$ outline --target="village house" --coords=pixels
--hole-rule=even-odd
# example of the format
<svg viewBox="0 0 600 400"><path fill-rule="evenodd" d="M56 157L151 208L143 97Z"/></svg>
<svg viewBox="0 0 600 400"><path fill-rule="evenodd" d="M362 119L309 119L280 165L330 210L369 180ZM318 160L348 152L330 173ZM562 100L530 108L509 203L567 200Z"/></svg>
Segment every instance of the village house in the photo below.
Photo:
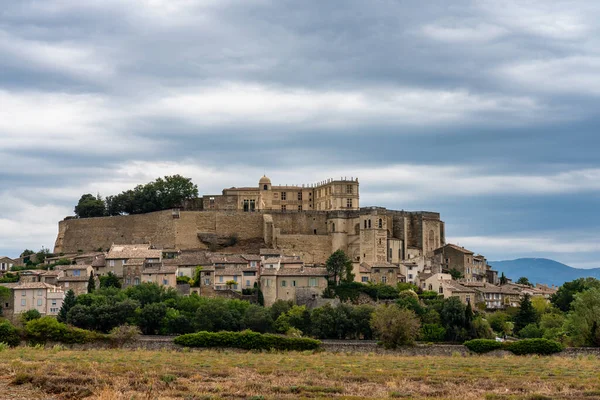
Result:
<svg viewBox="0 0 600 400"><path fill-rule="evenodd" d="M508 307L518 307L520 303L521 293L505 285L501 286L492 285L484 282L483 284L471 287L477 292L477 303L485 303L485 309L492 310L504 309Z"/></svg>
<svg viewBox="0 0 600 400"><path fill-rule="evenodd" d="M394 286L398 283L399 270L399 266L397 265L386 263L380 263L372 265L365 263L361 263L359 268L360 276L360 282L365 283L384 284Z"/></svg>
<svg viewBox="0 0 600 400"><path fill-rule="evenodd" d="M178 270L176 266L162 265L162 263L151 263L145 265L145 267L142 271L141 278L143 283L153 283L167 287L173 288L177 288L177 283L176 279Z"/></svg>
<svg viewBox="0 0 600 400"><path fill-rule="evenodd" d="M142 244L122 245L113 244L105 257L105 262L104 266L95 267L95 274L99 276L105 275L111 272L121 279L124 275L124 265L129 263L136 264L140 262L147 263L159 263L162 259L162 250L154 249L148 244Z"/></svg>
<svg viewBox="0 0 600 400"><path fill-rule="evenodd" d="M64 297L64 291L58 287L40 282L20 282L16 284L1 284L11 289L12 295L12 302L5 302L4 307L7 311L6 316L17 315L32 309L36 310L43 316L53 316L57 315L62 305Z"/></svg>
<svg viewBox="0 0 600 400"><path fill-rule="evenodd" d="M57 266L56 269L59 273L56 280L57 284L64 291L73 290L76 295L84 294L88 293L88 284L90 275L93 273L93 267L90 265L68 265L64 266Z"/></svg>
<svg viewBox="0 0 600 400"><path fill-rule="evenodd" d="M399 264L399 272L406 277L406 282L409 283L416 284L418 274L424 270L424 257L420 256L408 261L406 261Z"/></svg>
<svg viewBox="0 0 600 400"><path fill-rule="evenodd" d="M260 285L264 298L265 306L269 307L278 300L291 301L295 303L313 298L320 297L327 287L328 275L326 268L320 267L306 267L302 264L294 263L285 267L275 268L267 267L262 269L260 277Z"/></svg>
<svg viewBox="0 0 600 400"><path fill-rule="evenodd" d="M5 257L0 257L0 273L10 271L11 268L16 265L16 261L12 259L4 256Z"/></svg>
<svg viewBox="0 0 600 400"><path fill-rule="evenodd" d="M463 304L470 304L472 308L475 306L476 298L476 291L472 288L467 287L460 284L456 281L450 280L443 280L440 282L440 286L441 292L439 289L437 293L443 294L444 298L458 297Z"/></svg>
<svg viewBox="0 0 600 400"><path fill-rule="evenodd" d="M415 284L424 291L433 291L439 294L443 294L443 285L445 281L451 281L452 279L451 275L446 273L434 273L428 270L427 272L421 272L417 277Z"/></svg>
<svg viewBox="0 0 600 400"><path fill-rule="evenodd" d="M22 283L33 283L40 282L42 274L46 271L43 270L24 270L19 272L19 277L20 275L19 281Z"/></svg>

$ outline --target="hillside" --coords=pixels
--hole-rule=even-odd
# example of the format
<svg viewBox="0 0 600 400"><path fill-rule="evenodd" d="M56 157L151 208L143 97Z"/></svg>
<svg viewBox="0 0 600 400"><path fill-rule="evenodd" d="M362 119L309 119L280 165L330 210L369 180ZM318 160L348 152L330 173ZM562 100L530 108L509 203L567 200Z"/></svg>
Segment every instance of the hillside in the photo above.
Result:
<svg viewBox="0 0 600 400"><path fill-rule="evenodd" d="M507 278L513 279L514 281L523 276L527 277L532 283L540 283L552 285L561 285L566 282L583 277L592 277L600 279L600 268L588 269L577 269L553 260L541 258L523 258L521 259L502 261L492 261L488 263L498 272L499 276L503 271Z"/></svg>

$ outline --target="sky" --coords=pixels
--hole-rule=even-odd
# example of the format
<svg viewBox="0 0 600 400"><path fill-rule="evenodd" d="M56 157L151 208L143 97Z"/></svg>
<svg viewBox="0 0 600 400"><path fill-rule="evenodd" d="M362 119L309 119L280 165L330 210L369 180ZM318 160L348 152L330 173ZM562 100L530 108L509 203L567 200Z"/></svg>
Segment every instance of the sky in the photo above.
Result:
<svg viewBox="0 0 600 400"><path fill-rule="evenodd" d="M494 260L545 256L579 268L600 267L600 29L600 1L494 0L369 1L207 0L0 0L0 255L17 257L23 249L53 248L59 220L72 213L82 193L115 194L164 175L179 174L193 178L201 193L215 194L230 186L255 186L264 173L276 184L311 183L334 177L359 177L362 205L439 212L446 223L446 239Z"/></svg>

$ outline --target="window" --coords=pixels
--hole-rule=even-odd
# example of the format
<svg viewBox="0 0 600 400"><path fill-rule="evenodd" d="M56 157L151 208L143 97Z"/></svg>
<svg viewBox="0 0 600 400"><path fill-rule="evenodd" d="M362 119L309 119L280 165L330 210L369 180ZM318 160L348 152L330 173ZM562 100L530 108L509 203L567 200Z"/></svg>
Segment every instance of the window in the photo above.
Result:
<svg viewBox="0 0 600 400"><path fill-rule="evenodd" d="M285 280L282 280L281 285L282 287L286 287L287 284Z"/></svg>
<svg viewBox="0 0 600 400"><path fill-rule="evenodd" d="M369 278L367 276L363 276L361 279L361 281L365 283L369 281Z"/></svg>
<svg viewBox="0 0 600 400"><path fill-rule="evenodd" d="M224 279L223 276L219 276L219 283L223 283Z"/></svg>
<svg viewBox="0 0 600 400"><path fill-rule="evenodd" d="M317 285L317 279L315 278L309 278L309 286L312 287L316 287Z"/></svg>
<svg viewBox="0 0 600 400"><path fill-rule="evenodd" d="M126 282L128 286L129 285L131 284L131 278L127 278Z"/></svg>
<svg viewBox="0 0 600 400"><path fill-rule="evenodd" d="M297 199L300 201L302 201L302 192L298 192Z"/></svg>
<svg viewBox="0 0 600 400"><path fill-rule="evenodd" d="M42 299L40 298L41 299L37 299L37 306L42 306Z"/></svg>
<svg viewBox="0 0 600 400"><path fill-rule="evenodd" d="M204 283L206 285L210 285L210 278L205 278Z"/></svg>
<svg viewBox="0 0 600 400"><path fill-rule="evenodd" d="M243 210L244 212L248 212L249 210L249 200L243 200Z"/></svg>
<svg viewBox="0 0 600 400"><path fill-rule="evenodd" d="M368 227L370 230L371 226L371 221L369 218L368 223Z"/></svg>
<svg viewBox="0 0 600 400"><path fill-rule="evenodd" d="M367 229L367 220L364 220L364 229Z"/></svg>
<svg viewBox="0 0 600 400"><path fill-rule="evenodd" d="M433 287L432 288L432 284L429 284L428 290L431 291L432 291Z"/></svg>
<svg viewBox="0 0 600 400"><path fill-rule="evenodd" d="M332 232L335 232L335 223L332 223Z"/></svg>
<svg viewBox="0 0 600 400"><path fill-rule="evenodd" d="M21 294L21 296L26 296L26 292L24 291L22 291Z"/></svg>
<svg viewBox="0 0 600 400"><path fill-rule="evenodd" d="M408 277L409 279L413 279L413 274L409 274Z"/></svg>
<svg viewBox="0 0 600 400"><path fill-rule="evenodd" d="M253 212L256 210L256 201L254 200L250 200L250 211Z"/></svg>
<svg viewBox="0 0 600 400"><path fill-rule="evenodd" d="M380 218L378 222L378 228L381 229L383 228L383 222L381 218Z"/></svg>
<svg viewBox="0 0 600 400"><path fill-rule="evenodd" d="M292 282L292 286L295 287L296 286L296 282L294 279Z"/></svg>
<svg viewBox="0 0 600 400"><path fill-rule="evenodd" d="M287 198L287 193L285 192L281 192L281 200L286 200Z"/></svg>
<svg viewBox="0 0 600 400"><path fill-rule="evenodd" d="M470 303L470 299L471 301L470 295L467 295L466 298L467 303Z"/></svg>
<svg viewBox="0 0 600 400"><path fill-rule="evenodd" d="M246 280L246 286L248 287L252 286L250 284L250 280Z"/></svg>
<svg viewBox="0 0 600 400"><path fill-rule="evenodd" d="M57 305L57 301L56 300L52 300L51 304L52 306L56 306Z"/></svg>
<svg viewBox="0 0 600 400"><path fill-rule="evenodd" d="M69 282L65 282L65 287L69 287Z"/></svg>
<svg viewBox="0 0 600 400"><path fill-rule="evenodd" d="M443 288L441 285L439 288L439 293L442 294L443 294Z"/></svg>
<svg viewBox="0 0 600 400"><path fill-rule="evenodd" d="M381 278L381 282L384 284L388 283L387 282L387 278L386 276L382 276Z"/></svg>
<svg viewBox="0 0 600 400"><path fill-rule="evenodd" d="M40 289L38 289L37 294L37 296L42 296L42 290Z"/></svg>
<svg viewBox="0 0 600 400"><path fill-rule="evenodd" d="M298 211L302 211L303 210L302 205L298 205Z"/></svg>
<svg viewBox="0 0 600 400"><path fill-rule="evenodd" d="M378 273L381 271L378 269L374 269L373 273L374 271L374 273Z"/></svg>
<svg viewBox="0 0 600 400"><path fill-rule="evenodd" d="M26 299L22 299L21 302L21 306L26 306Z"/></svg>
<svg viewBox="0 0 600 400"><path fill-rule="evenodd" d="M168 285L169 281L168 283L168 279L163 279L163 285Z"/></svg>
<svg viewBox="0 0 600 400"><path fill-rule="evenodd" d="M140 280L139 278L135 278L134 281L134 285L138 285L140 284Z"/></svg>
<svg viewBox="0 0 600 400"><path fill-rule="evenodd" d="M109 260L109 265L110 267L114 267L115 265L115 260Z"/></svg>
<svg viewBox="0 0 600 400"><path fill-rule="evenodd" d="M353 207L353 203L352 199L347 199L347 203L346 206L347 208L351 208Z"/></svg>
<svg viewBox="0 0 600 400"><path fill-rule="evenodd" d="M268 185L266 184L264 185L263 186L263 190L268 190Z"/></svg>
<svg viewBox="0 0 600 400"><path fill-rule="evenodd" d="M81 272L80 270L74 270L73 272L73 276L79 277Z"/></svg>
<svg viewBox="0 0 600 400"><path fill-rule="evenodd" d="M346 192L347 194L351 194L353 193L353 189L352 185L346 185Z"/></svg>
<svg viewBox="0 0 600 400"><path fill-rule="evenodd" d="M287 209L286 205L281 205L281 209L282 211L286 211Z"/></svg>

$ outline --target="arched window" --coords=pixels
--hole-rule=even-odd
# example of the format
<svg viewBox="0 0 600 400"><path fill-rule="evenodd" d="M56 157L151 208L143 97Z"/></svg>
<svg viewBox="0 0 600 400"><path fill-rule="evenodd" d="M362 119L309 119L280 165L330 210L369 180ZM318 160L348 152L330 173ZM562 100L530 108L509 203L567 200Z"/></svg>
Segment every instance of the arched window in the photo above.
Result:
<svg viewBox="0 0 600 400"><path fill-rule="evenodd" d="M268 190L268 186L266 183L263 187L263 190Z"/></svg>
<svg viewBox="0 0 600 400"><path fill-rule="evenodd" d="M371 226L371 221L369 218L368 223L368 227L370 230Z"/></svg>
<svg viewBox="0 0 600 400"><path fill-rule="evenodd" d="M383 222L381 218L380 218L378 222L378 226L380 230L381 229L383 228Z"/></svg>
<svg viewBox="0 0 600 400"><path fill-rule="evenodd" d="M335 223L332 223L332 232L335 232Z"/></svg>
<svg viewBox="0 0 600 400"><path fill-rule="evenodd" d="M430 230L429 233L429 239L428 237L429 244L429 248L430 250L434 250L435 248L435 235L433 230Z"/></svg>
<svg viewBox="0 0 600 400"><path fill-rule="evenodd" d="M364 220L364 228L367 229L367 220Z"/></svg>

